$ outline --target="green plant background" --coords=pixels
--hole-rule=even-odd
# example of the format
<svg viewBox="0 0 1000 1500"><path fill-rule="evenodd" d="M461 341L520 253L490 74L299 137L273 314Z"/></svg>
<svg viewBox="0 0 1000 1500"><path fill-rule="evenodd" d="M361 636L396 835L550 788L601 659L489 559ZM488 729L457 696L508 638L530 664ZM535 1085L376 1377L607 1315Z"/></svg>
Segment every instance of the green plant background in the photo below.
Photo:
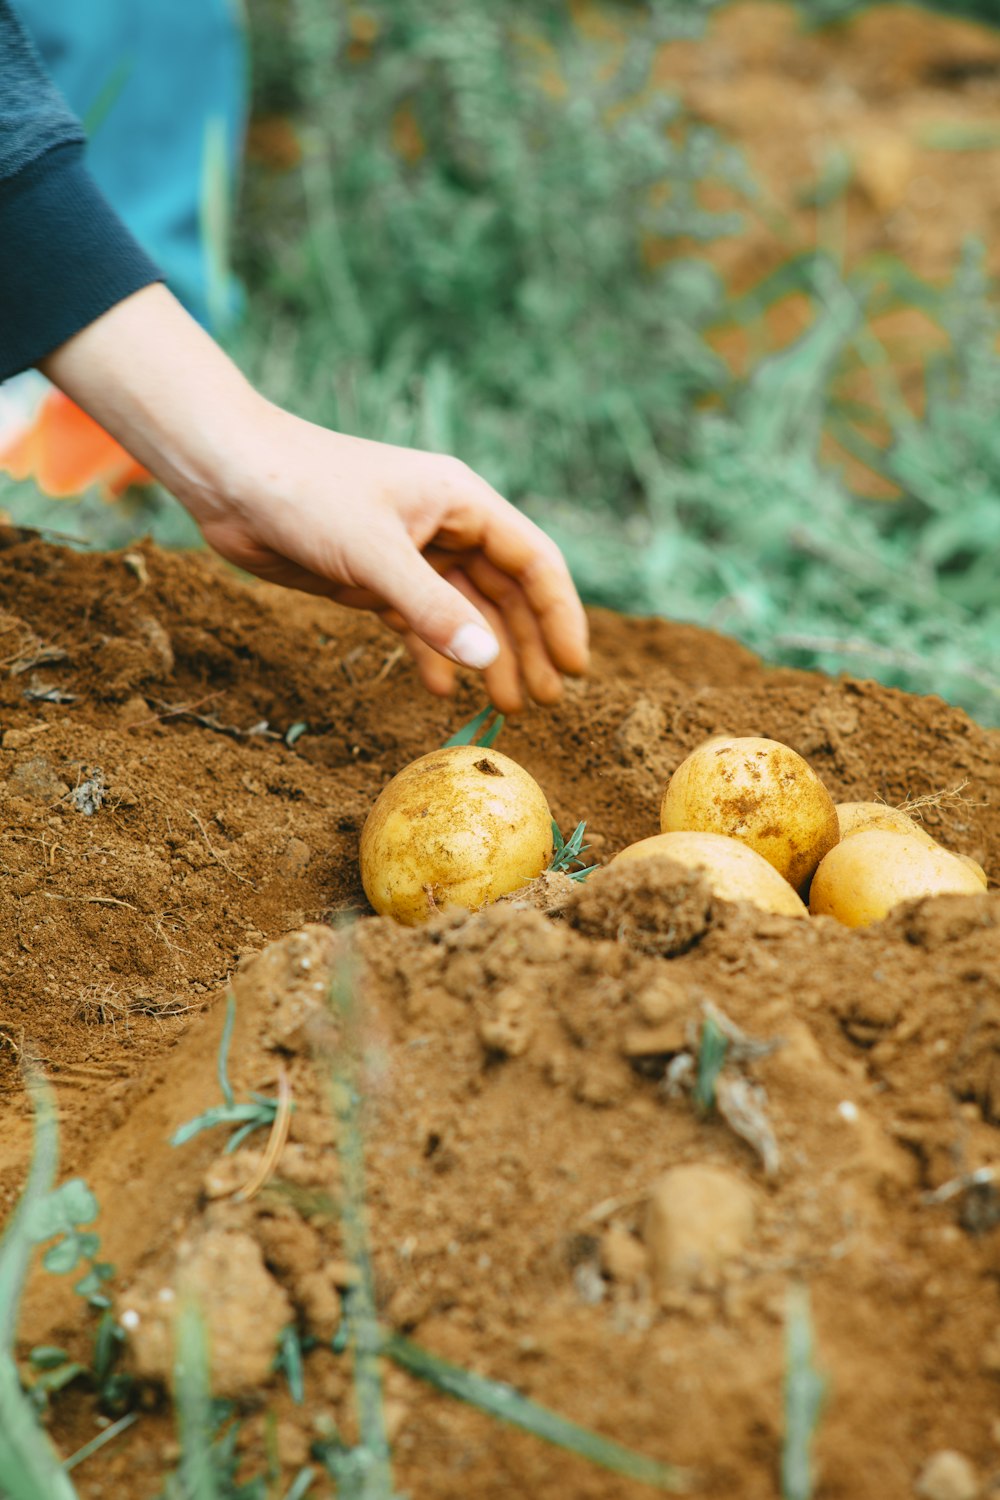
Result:
<svg viewBox="0 0 1000 1500"><path fill-rule="evenodd" d="M700 622L741 638L769 660L870 676L963 705L984 722L1000 723L1000 592L996 585L1000 547L1000 312L979 245L968 243L946 287L922 286L901 263L884 260L846 272L828 249L796 255L756 293L735 304L698 248L770 211L734 145L686 115L678 99L645 87L655 50L672 39L697 37L721 0L638 0L604 7L627 23L629 45L611 78L600 45L571 22L568 8L513 0L502 6L472 6L459 0L371 0L363 6L322 0L251 0L254 107L289 117L303 146L302 162L284 174L248 168L232 240L249 310L230 340L234 356L268 394L306 416L354 434L457 453L558 537L586 599L630 611ZM92 497L74 509L7 485L0 501L15 517L117 544L146 529L172 545L197 539L179 508L157 497L111 509ZM894 393L889 362L866 326L868 313L910 303L930 313L950 335L945 353L927 354L925 412L918 421ZM793 287L810 299L813 322L798 344L736 378L708 344L706 330L722 318L753 322ZM866 449L865 426L834 395L844 360L861 357L878 375L891 441L877 452ZM822 432L832 430L902 488L898 503L866 502L819 456ZM853 0L802 0L803 25L836 24L864 7ZM654 270L642 261L640 242L649 233L686 247ZM939 0L939 11L997 21L995 0ZM402 112L419 130L421 153L400 153L395 132ZM731 212L707 212L700 188L725 183ZM553 71L565 81L561 92L544 85Z"/></svg>

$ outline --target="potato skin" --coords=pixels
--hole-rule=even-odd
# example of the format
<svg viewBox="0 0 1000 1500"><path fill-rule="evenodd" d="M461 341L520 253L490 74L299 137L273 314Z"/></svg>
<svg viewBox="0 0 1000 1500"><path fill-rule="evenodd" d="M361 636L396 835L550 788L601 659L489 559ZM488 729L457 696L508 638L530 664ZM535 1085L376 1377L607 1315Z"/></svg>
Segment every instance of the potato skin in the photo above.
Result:
<svg viewBox="0 0 1000 1500"><path fill-rule="evenodd" d="M764 911L792 916L808 916L807 910L801 898L767 860L740 840L711 832L672 831L638 841L618 853L613 862L635 860L652 856L666 856L683 865L703 873L714 895L723 900L749 902Z"/></svg>
<svg viewBox="0 0 1000 1500"><path fill-rule="evenodd" d="M803 758L783 743L760 737L716 738L696 748L678 767L667 786L660 806L662 832L689 831L711 832L735 838L761 855L797 890L803 890L823 856L839 841L840 831L834 803L822 781Z"/></svg>
<svg viewBox="0 0 1000 1500"><path fill-rule="evenodd" d="M879 830L915 837L927 847L939 847L936 841L913 819L900 809L876 802L848 802L836 804L841 841L860 832Z"/></svg>
<svg viewBox="0 0 1000 1500"><path fill-rule="evenodd" d="M930 847L909 835L877 829L851 834L826 855L815 874L810 891L810 911L816 915L829 915L849 927L864 927L881 920L899 903L937 894L982 894L983 887L978 875L961 860L940 847Z"/></svg>
<svg viewBox="0 0 1000 1500"><path fill-rule="evenodd" d="M474 745L438 749L410 763L389 782L372 806L360 838L360 867L364 890L375 911L410 926L422 924L438 909L451 903L474 910L532 880L551 863L553 848L551 815L542 788L518 763L496 751Z"/></svg>

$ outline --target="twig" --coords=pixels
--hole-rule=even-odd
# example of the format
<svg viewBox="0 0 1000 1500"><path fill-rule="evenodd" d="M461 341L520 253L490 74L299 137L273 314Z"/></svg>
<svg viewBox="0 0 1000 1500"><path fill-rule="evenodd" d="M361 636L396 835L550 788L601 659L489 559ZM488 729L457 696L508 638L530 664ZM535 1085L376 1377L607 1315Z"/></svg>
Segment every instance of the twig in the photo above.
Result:
<svg viewBox="0 0 1000 1500"><path fill-rule="evenodd" d="M266 1147L258 1168L246 1185L234 1194L234 1202L248 1202L264 1187L276 1168L288 1138L292 1109L292 1094L286 1070L281 1066L278 1076L278 1089L277 1108Z"/></svg>
<svg viewBox="0 0 1000 1500"><path fill-rule="evenodd" d="M221 867L236 880L249 885L253 888L253 882L247 877L240 874L233 869L219 852L212 846L202 820L193 810L188 809L189 814L196 824L202 834L209 852Z"/></svg>
<svg viewBox="0 0 1000 1500"><path fill-rule="evenodd" d="M65 895L46 891L41 893L48 899L58 899L66 901L82 902L86 904L107 904L122 907L134 911L139 911L137 907L130 903L119 899L105 896L79 896Z"/></svg>

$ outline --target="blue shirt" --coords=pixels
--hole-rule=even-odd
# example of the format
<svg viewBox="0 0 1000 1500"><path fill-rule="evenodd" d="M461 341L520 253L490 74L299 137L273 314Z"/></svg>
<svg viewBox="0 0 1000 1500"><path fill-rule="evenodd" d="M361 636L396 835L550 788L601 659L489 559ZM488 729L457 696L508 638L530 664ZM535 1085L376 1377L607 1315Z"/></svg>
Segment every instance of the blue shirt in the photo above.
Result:
<svg viewBox="0 0 1000 1500"><path fill-rule="evenodd" d="M0 380L31 366L128 295L161 278L161 273L118 218L91 178L84 161L84 131L47 76L32 45L6 0L0 0Z"/></svg>

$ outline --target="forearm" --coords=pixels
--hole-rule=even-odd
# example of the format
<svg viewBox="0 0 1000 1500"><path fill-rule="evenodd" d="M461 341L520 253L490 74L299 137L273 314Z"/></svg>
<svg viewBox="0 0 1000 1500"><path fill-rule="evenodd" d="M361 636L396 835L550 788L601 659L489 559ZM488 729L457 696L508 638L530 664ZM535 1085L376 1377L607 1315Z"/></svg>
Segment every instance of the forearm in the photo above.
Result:
<svg viewBox="0 0 1000 1500"><path fill-rule="evenodd" d="M241 488L253 465L252 448L263 423L270 421L273 409L250 385L225 353L162 285L153 284L124 299L40 361L41 371L101 424L202 522L210 520L226 497Z"/></svg>

